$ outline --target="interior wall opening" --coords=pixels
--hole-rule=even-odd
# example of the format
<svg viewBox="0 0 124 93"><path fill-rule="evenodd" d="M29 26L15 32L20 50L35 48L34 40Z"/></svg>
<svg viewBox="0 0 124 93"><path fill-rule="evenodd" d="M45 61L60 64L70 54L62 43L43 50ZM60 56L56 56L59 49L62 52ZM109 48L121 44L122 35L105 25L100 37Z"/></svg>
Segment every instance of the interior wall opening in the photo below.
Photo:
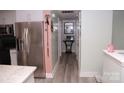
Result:
<svg viewBox="0 0 124 93"><path fill-rule="evenodd" d="M51 38L52 42L52 59L53 67L55 66L56 62L57 62L62 58L63 58L64 55L68 56L69 55L73 55L75 56L70 56L70 58L75 57L76 61L77 59L78 68L80 69L79 65L80 65L80 37L81 25L80 12L82 11L74 10L65 10L67 11L63 10L61 11L57 10L53 10L52 12L51 10L52 26L52 40Z"/></svg>

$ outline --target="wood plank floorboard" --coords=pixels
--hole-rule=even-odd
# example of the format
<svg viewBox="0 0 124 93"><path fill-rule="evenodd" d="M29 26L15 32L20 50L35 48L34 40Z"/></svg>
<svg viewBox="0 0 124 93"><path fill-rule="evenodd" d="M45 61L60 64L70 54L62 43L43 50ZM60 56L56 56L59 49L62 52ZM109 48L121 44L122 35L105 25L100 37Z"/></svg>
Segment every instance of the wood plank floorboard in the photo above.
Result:
<svg viewBox="0 0 124 93"><path fill-rule="evenodd" d="M69 54L63 53L61 59L60 57L60 61L56 72L54 78L50 79L45 79L35 78L35 82L38 83L96 83L96 81L94 77L79 77L78 73L79 73L78 65L78 61L76 59L76 55L73 53Z"/></svg>

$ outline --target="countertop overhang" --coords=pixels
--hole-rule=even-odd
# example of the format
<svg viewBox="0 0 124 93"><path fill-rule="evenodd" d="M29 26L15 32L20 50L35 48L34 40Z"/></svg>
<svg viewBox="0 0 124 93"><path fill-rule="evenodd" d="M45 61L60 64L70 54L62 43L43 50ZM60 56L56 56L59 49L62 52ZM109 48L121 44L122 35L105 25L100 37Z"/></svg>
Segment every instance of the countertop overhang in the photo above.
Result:
<svg viewBox="0 0 124 93"><path fill-rule="evenodd" d="M120 52L124 52L124 50L116 50L113 52L112 53L107 51L108 50L103 50L104 53L110 56L116 60L123 66L124 66L124 55L118 53Z"/></svg>
<svg viewBox="0 0 124 93"><path fill-rule="evenodd" d="M26 81L24 80L27 80L29 76L33 74L36 69L36 67L34 66L21 66L7 65L0 65L0 83L22 83Z"/></svg>

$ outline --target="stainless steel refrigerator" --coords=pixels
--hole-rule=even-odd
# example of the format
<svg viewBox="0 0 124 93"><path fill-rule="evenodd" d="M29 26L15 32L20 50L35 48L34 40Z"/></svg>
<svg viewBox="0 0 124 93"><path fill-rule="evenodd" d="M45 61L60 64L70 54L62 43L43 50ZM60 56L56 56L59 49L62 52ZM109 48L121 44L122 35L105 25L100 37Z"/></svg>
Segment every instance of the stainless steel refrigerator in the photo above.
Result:
<svg viewBox="0 0 124 93"><path fill-rule="evenodd" d="M43 22L18 22L15 24L15 28L17 41L18 59L18 65L29 66L36 66L37 68L37 69L34 74L35 77L39 77L40 78L45 77L45 70L44 55L44 50L43 43L44 45L43 30L44 30L43 27Z"/></svg>

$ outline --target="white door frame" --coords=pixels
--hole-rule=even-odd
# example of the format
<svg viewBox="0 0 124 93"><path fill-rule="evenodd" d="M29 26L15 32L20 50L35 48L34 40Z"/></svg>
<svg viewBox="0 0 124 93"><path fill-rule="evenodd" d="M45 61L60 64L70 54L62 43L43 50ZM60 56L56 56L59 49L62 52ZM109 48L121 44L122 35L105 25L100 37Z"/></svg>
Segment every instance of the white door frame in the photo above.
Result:
<svg viewBox="0 0 124 93"><path fill-rule="evenodd" d="M58 17L58 58L62 57L61 56L61 21Z"/></svg>
<svg viewBox="0 0 124 93"><path fill-rule="evenodd" d="M79 55L78 53L78 59L77 57L78 61L78 67L79 71L78 74L80 77L81 64L81 11L79 11L79 31L78 29L79 33L78 37L79 35L78 39L79 37L79 43L78 41L79 45L79 49L78 47L79 51L78 49L79 53L78 51ZM58 57L60 58L61 57L62 49L61 44L62 42L60 41L62 41L61 38L62 22L63 23L61 19L58 18Z"/></svg>
<svg viewBox="0 0 124 93"><path fill-rule="evenodd" d="M82 31L81 22L81 10L79 13L79 51L78 64L79 73L79 77L80 77L81 65L81 29Z"/></svg>

